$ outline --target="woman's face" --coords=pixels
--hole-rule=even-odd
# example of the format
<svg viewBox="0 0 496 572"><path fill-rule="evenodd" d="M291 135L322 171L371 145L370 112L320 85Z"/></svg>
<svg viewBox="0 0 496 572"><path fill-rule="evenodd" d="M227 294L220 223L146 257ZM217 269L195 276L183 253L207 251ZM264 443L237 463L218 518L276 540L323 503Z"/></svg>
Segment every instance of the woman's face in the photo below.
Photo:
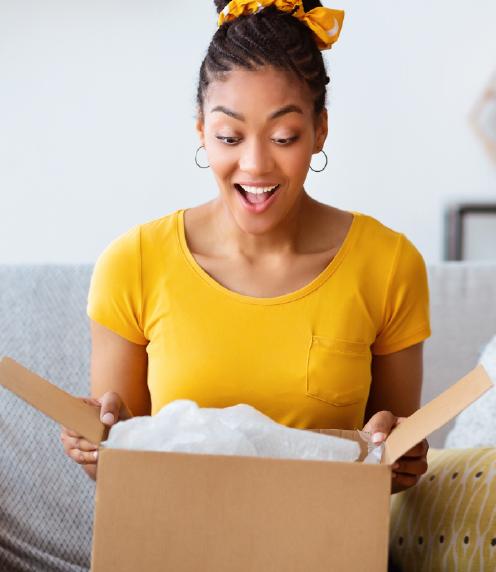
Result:
<svg viewBox="0 0 496 572"><path fill-rule="evenodd" d="M312 154L322 149L327 133L327 115L325 110L315 121L312 100L306 85L284 72L270 68L264 68L258 71L238 70L230 72L225 79L211 83L205 96L203 117L196 122L201 142L205 146L209 162L218 183L221 198L239 226L247 232L262 233L279 224L292 209L296 208L304 193L303 186L307 175ZM261 194L252 192L261 189L275 189Z"/></svg>

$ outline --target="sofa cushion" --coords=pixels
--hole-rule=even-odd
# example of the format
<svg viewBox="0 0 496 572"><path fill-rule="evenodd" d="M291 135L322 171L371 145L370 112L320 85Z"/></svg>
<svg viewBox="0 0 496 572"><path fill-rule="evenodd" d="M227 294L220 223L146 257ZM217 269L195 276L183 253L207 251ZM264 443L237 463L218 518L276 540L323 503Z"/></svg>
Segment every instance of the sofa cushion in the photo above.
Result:
<svg viewBox="0 0 496 572"><path fill-rule="evenodd" d="M495 333L496 315L496 263L470 262L446 262L428 266L430 291L432 336L425 342L425 360L422 404L427 403L471 370L475 365L483 348ZM452 421L428 437L429 442L433 448L443 448L448 433L453 426Z"/></svg>
<svg viewBox="0 0 496 572"><path fill-rule="evenodd" d="M460 449L430 450L428 454L429 470L422 477L416 486L392 496L390 552L392 562L403 572L473 570L496 570L496 448L475 448L471 449Z"/></svg>
<svg viewBox="0 0 496 572"><path fill-rule="evenodd" d="M496 446L496 390L493 388L462 412L456 419L453 428L448 435L446 441L446 447L451 448L464 448L473 447ZM494 336L484 349L480 361L496 385L496 336Z"/></svg>
<svg viewBox="0 0 496 572"><path fill-rule="evenodd" d="M0 570L35 572L86 572L90 565L94 495L94 484L78 465L65 456L59 437L61 427L0 386L0 438L1 442L0 467ZM85 313L85 303L92 267L50 266L28 267L4 266L0 268L0 356L6 354L74 395L87 395L89 391L88 371L90 343L88 323Z"/></svg>

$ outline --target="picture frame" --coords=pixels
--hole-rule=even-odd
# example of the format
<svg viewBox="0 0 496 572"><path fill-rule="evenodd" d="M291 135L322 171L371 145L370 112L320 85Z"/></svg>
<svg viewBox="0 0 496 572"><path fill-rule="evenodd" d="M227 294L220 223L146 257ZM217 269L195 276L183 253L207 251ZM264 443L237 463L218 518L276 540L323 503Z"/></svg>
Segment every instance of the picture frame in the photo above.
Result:
<svg viewBox="0 0 496 572"><path fill-rule="evenodd" d="M496 261L496 202L494 203L461 203L450 206L446 212L445 229L445 260L460 261L464 260L479 261Z"/></svg>

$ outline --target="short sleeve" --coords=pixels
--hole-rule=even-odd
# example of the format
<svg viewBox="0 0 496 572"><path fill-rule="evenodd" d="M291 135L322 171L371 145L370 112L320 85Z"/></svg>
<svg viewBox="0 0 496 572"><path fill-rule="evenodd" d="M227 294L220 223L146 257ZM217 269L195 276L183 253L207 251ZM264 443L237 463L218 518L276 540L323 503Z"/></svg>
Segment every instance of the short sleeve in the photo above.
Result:
<svg viewBox="0 0 496 572"><path fill-rule="evenodd" d="M91 319L130 341L145 346L148 342L144 335L142 323L142 301L140 227L136 226L111 242L99 256L94 267L90 283L87 304L87 314Z"/></svg>
<svg viewBox="0 0 496 572"><path fill-rule="evenodd" d="M387 354L399 351L424 340L431 335L428 280L426 266L422 256L412 243L402 234L400 234L389 278L384 306L383 320L372 348L372 353L378 355Z"/></svg>

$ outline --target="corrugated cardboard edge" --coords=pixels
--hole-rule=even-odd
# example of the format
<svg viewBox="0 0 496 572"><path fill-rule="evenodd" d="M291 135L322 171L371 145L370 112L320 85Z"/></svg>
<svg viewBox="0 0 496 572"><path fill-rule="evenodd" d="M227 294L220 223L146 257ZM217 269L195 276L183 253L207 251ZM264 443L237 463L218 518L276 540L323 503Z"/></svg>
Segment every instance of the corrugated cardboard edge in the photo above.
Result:
<svg viewBox="0 0 496 572"><path fill-rule="evenodd" d="M85 403L21 365L9 357L3 357L0 362L0 384L18 396L31 405L62 425L77 432L91 442L97 444L106 439L108 434L108 428L100 421L98 408Z"/></svg>
<svg viewBox="0 0 496 572"><path fill-rule="evenodd" d="M385 442L385 447L382 464L392 464L414 446L436 430L444 425L486 392L494 386L483 365L479 365L460 380L403 421L393 430Z"/></svg>

